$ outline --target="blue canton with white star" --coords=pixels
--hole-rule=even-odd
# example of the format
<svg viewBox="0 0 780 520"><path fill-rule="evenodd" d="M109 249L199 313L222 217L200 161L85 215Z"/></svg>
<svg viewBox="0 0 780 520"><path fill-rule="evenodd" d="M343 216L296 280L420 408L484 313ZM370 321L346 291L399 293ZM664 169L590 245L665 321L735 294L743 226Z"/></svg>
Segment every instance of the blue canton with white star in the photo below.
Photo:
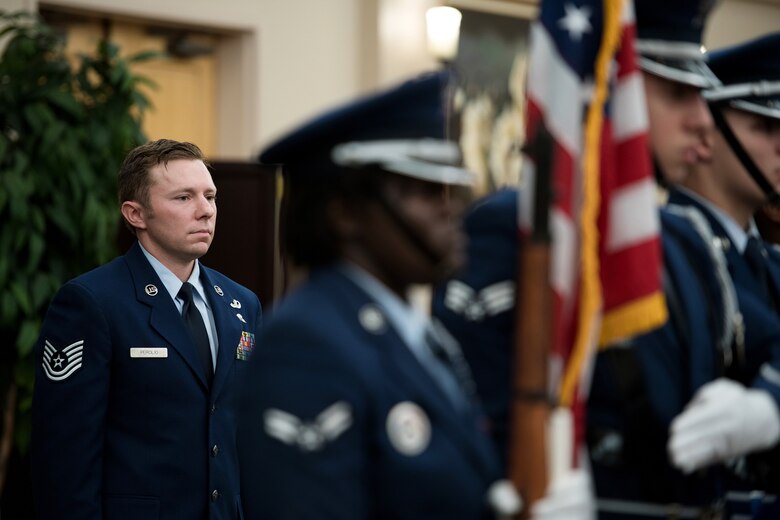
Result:
<svg viewBox="0 0 780 520"><path fill-rule="evenodd" d="M583 80L593 79L593 68L599 48L603 24L603 9L601 1L585 0L565 0L563 1L548 1L542 2L542 10L540 16L540 21L553 39L559 54L567 63L570 68Z"/></svg>

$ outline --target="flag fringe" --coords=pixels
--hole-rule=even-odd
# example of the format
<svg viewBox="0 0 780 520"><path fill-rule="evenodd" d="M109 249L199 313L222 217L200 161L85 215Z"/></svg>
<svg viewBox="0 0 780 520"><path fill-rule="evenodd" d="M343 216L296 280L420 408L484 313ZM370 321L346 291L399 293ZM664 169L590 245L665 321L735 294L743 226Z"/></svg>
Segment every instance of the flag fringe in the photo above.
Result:
<svg viewBox="0 0 780 520"><path fill-rule="evenodd" d="M640 333L650 331L666 322L668 313L663 292L657 292L630 302L606 312L603 318L599 344L602 349L615 342Z"/></svg>
<svg viewBox="0 0 780 520"><path fill-rule="evenodd" d="M597 222L600 203L600 141L603 123L604 104L607 98L610 75L610 66L620 42L622 31L621 17L623 8L623 0L604 0L604 27L602 41L597 57L595 72L595 87L593 99L588 109L586 121L583 160L584 199L581 222L582 234L582 283L576 340L560 387L559 401L562 406L570 407L573 403L583 367L592 347L593 335L593 327L597 324L602 303L598 253L598 229Z"/></svg>

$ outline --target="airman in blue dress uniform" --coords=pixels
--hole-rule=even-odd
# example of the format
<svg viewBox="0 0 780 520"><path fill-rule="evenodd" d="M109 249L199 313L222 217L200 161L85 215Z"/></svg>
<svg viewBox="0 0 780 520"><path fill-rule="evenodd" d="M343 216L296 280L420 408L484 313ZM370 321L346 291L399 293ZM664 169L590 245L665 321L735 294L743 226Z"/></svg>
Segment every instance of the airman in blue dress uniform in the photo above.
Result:
<svg viewBox="0 0 780 520"><path fill-rule="evenodd" d="M662 210L666 292L671 322L657 331L633 340L627 360L632 358L642 376L632 378L628 388L641 388L637 395L623 401L625 433L643 424L639 417L653 417L653 424L662 428L641 427L646 433L623 436L623 454L630 455L631 438L644 441L645 446L637 446L645 462L630 462L626 469L639 471L636 488L629 492L618 485L632 479L614 478L603 488L620 490L615 495L623 500L600 500L601 511L629 512L645 515L655 509L661 517L674 509L657 507L657 502L676 502L689 506L684 513L696 517L703 509L726 515L747 513L757 518L773 517L773 497L752 495L743 503L730 492L735 474L745 474L744 468L731 464L732 459L775 445L780 431L777 418L778 350L778 319L750 281L735 275L735 268L747 274L742 258L735 258L721 218L715 218L710 204L680 187L701 184L711 187L711 165L725 163L717 154L728 149L725 145L690 147L685 155L690 159L678 175L664 175L671 190L668 206ZM610 386L604 361L617 355L608 352L599 356L601 363L597 364L589 413L592 434L598 434L600 404L607 402ZM733 78L724 73L717 52L708 61L718 79L705 86L705 99L710 99L715 92L733 92ZM598 474L611 464L598 443L591 445L597 488L604 480ZM624 387L628 363L618 364L610 373L618 388ZM643 61L643 70L657 76L660 70ZM685 81L691 69L677 76L677 81ZM716 122L720 110L709 104ZM660 448L667 438L668 458ZM738 58L743 64L751 61L746 54ZM650 96L651 129L661 126L653 123ZM759 74L760 67L754 67L750 73ZM650 50L639 43L640 52ZM651 139L657 155L656 139ZM628 496L634 503L624 503Z"/></svg>
<svg viewBox="0 0 780 520"><path fill-rule="evenodd" d="M286 225L286 250L293 262L308 269L308 277L277 304L260 337L252 363L239 430L243 503L246 518L415 518L478 519L518 510L519 500L511 485L501 479L497 457L482 430L469 372L458 346L442 328L408 303L406 292L412 283L428 283L460 266L463 256L457 197L448 192L471 184L472 174L461 168L458 145L445 139L447 74L430 74L336 109L295 130L262 152L260 162L284 165L289 202Z"/></svg>
<svg viewBox="0 0 780 520"><path fill-rule="evenodd" d="M767 247L759 235L752 217L755 211L768 200L776 200L780 177L780 65L772 57L780 41L780 34L770 34L745 43L711 53L708 62L722 83L705 92L717 127L711 160L698 164L681 186L671 192L670 203L700 215L712 231L712 241L724 256L728 272L739 294L748 293L750 299L760 302L761 310L741 308L748 339L754 334L751 328L771 335L776 328L780 281L776 250ZM729 514L740 514L758 518L773 518L780 514L778 500L777 443L780 438L780 415L778 409L780 390L780 365L773 349L759 348L747 341L744 361L725 371L724 376L700 390L701 394L673 426L670 452L676 464L689 472L716 462L732 460L753 453L730 474L727 509Z"/></svg>
<svg viewBox="0 0 780 520"><path fill-rule="evenodd" d="M198 261L211 245L216 218L216 187L196 145L161 139L140 146L129 153L118 175L122 214L139 239L124 256L70 281L59 290L49 307L35 351L36 374L32 412L32 469L36 518L45 519L153 519L210 520L240 518L238 454L236 450L236 402L247 358L251 356L261 317L260 303L254 293ZM187 281L194 287L190 305L202 317L198 335L182 320L183 301L176 296Z"/></svg>

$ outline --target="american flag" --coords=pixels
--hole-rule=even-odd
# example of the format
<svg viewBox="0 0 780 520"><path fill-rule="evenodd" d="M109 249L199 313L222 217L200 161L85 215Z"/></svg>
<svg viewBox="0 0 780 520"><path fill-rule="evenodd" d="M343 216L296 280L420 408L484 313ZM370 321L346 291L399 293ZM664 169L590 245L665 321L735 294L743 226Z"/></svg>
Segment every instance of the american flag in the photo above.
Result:
<svg viewBox="0 0 780 520"><path fill-rule="evenodd" d="M661 256L656 191L646 137L648 124L642 79L634 49L635 30L632 0L543 0L538 21L532 26L527 89L528 103L527 126L530 143L542 120L555 140L552 179L555 198L550 218L553 239L551 281L554 296L552 350L555 380L560 381L559 400L565 406L577 405L586 389L589 363L597 347L661 326L666 319L666 308L661 287ZM533 205L527 190L521 190L520 232L529 228ZM532 166L526 177L533 181Z"/></svg>

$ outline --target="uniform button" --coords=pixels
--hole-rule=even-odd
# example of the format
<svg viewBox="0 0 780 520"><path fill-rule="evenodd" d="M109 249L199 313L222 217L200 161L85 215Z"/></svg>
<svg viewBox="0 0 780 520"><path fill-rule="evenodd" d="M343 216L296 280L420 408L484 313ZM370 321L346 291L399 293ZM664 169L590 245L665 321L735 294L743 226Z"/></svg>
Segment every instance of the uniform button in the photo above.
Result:
<svg viewBox="0 0 780 520"><path fill-rule="evenodd" d="M211 451L212 456L215 457L217 456L220 450L219 449L218 445L215 444L212 448Z"/></svg>
<svg viewBox="0 0 780 520"><path fill-rule="evenodd" d="M210 409L209 411L212 416L216 411L217 407L216 408L216 404L212 404Z"/></svg>
<svg viewBox="0 0 780 520"><path fill-rule="evenodd" d="M219 493L216 489L212 491L211 496L211 500L212 502L216 502L217 501L219 497Z"/></svg>

